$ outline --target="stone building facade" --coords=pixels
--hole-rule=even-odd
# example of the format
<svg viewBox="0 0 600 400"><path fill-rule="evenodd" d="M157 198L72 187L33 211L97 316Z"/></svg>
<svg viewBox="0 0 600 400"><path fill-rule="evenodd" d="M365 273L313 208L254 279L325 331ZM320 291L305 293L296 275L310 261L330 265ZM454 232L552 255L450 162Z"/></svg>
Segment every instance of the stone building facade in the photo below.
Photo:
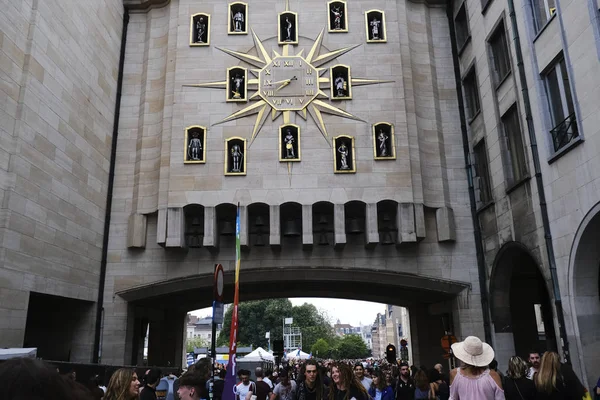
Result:
<svg viewBox="0 0 600 400"><path fill-rule="evenodd" d="M598 173L598 81L600 49L599 5L596 1L544 0L507 1L491 0L454 1L452 12L467 131L477 195L477 213L484 246L494 343L501 366L514 353L526 356L529 349L554 349L570 360L579 374L593 387L600 367L598 352L600 315L598 251L591 238L597 234L600 193L597 183ZM533 326L536 322L544 328L537 329Z"/></svg>
<svg viewBox="0 0 600 400"><path fill-rule="evenodd" d="M282 296L334 296L363 299L408 307L410 314L414 363L431 364L440 358L439 337L450 330L460 337L472 334L487 338L497 349L499 363L532 347L555 348L568 356L589 383L599 368L598 246L594 246L598 227L597 76L600 40L597 0L491 0L347 2L347 33L328 32L329 9L326 0L289 0L288 9L298 14L298 45L278 45L277 18L287 8L284 0L248 1L248 35L228 35L230 12L226 1L120 0L50 2L22 0L3 2L0 8L1 148L0 346L37 346L41 357L122 364L141 362L145 332L150 330L149 362L164 365L181 360L187 311L210 304L214 263L225 265L227 297L231 297L235 255L231 226L238 203L242 218L242 300ZM306 120L302 112L252 115L220 124L222 120L252 103L227 102L225 91L185 85L223 81L229 67L257 68L250 64L286 51L313 57L353 45L361 46L332 56L321 66L350 65L352 77L387 81L353 88L351 100L321 100L340 109L335 116L311 108ZM280 125L293 122L301 129L302 161L281 163L277 137ZM356 173L334 174L333 136L353 136ZM186 127L206 126L205 163L185 163ZM225 141L233 136L246 139L244 176L227 176ZM395 159L377 160L372 125L381 121L393 125ZM199 12L210 16L210 44L193 46L191 17ZM368 10L385 12L384 40L369 42ZM218 48L245 55L243 60ZM340 118L347 112L358 119Z"/></svg>

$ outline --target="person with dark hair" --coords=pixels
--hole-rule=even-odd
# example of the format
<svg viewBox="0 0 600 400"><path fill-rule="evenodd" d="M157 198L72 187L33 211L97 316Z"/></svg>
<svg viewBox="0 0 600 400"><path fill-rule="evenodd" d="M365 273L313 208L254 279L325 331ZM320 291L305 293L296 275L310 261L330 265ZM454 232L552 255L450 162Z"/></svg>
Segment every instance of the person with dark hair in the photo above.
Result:
<svg viewBox="0 0 600 400"><path fill-rule="evenodd" d="M138 399L139 395L139 389L140 383L136 373L133 369L125 368L121 368L114 372L110 379L104 399L105 400L131 400Z"/></svg>
<svg viewBox="0 0 600 400"><path fill-rule="evenodd" d="M349 365L339 362L331 364L331 372L332 384L329 391L328 400L348 400L352 399L361 400L368 400L369 396L367 391L354 373Z"/></svg>
<svg viewBox="0 0 600 400"><path fill-rule="evenodd" d="M92 394L92 395L95 400L101 400L105 393L103 389L102 390L100 386L102 382L99 376L100 375L94 375L89 379L88 384L88 388Z"/></svg>
<svg viewBox="0 0 600 400"><path fill-rule="evenodd" d="M430 370L429 377L430 384L432 385L433 392L437 397L438 400L448 400L450 395L449 391L449 387L447 383L443 380L439 371L435 368Z"/></svg>
<svg viewBox="0 0 600 400"><path fill-rule="evenodd" d="M269 400L272 393L272 389L264 380L264 373L262 367L257 367L255 370L256 381L254 386L254 390L248 392L246 396L246 400L251 400L252 395L256 396L256 400Z"/></svg>
<svg viewBox="0 0 600 400"><path fill-rule="evenodd" d="M297 386L294 380L290 379L291 373L289 367L284 367L281 373L280 378L280 382L276 385L270 398L270 400L296 400L296 396Z"/></svg>
<svg viewBox="0 0 600 400"><path fill-rule="evenodd" d="M381 370L374 371L374 373L371 385L368 392L370 396L373 400L394 400L394 392L392 386L387 384L386 379L384 375Z"/></svg>
<svg viewBox="0 0 600 400"><path fill-rule="evenodd" d="M202 398L206 398L206 379L203 373L194 370L194 371L183 374L179 380L179 387L177 390L177 394L180 399L185 400L198 400Z"/></svg>
<svg viewBox="0 0 600 400"><path fill-rule="evenodd" d="M540 351L533 349L535 350L530 350L528 360L530 367L528 370L527 377L528 379L533 380L535 375L538 371L540 367L541 355Z"/></svg>
<svg viewBox="0 0 600 400"><path fill-rule="evenodd" d="M354 373L359 381L360 381L367 391L371 387L372 381L371 379L365 376L364 371L364 367L361 362L357 362L354 366Z"/></svg>
<svg viewBox="0 0 600 400"><path fill-rule="evenodd" d="M157 398L156 392L156 388L160 381L162 373L160 369L152 368L146 374L144 378L145 384L144 388L140 394L140 400L156 400Z"/></svg>
<svg viewBox="0 0 600 400"><path fill-rule="evenodd" d="M326 396L325 386L323 384L318 364L314 359L310 359L305 362L302 369L304 376L304 380L297 385L296 398L298 400L323 400Z"/></svg>
<svg viewBox="0 0 600 400"><path fill-rule="evenodd" d="M533 381L527 378L527 373L528 367L524 360L517 356L514 356L509 359L507 375L503 383L505 394L505 398L508 400L535 400L536 396L536 390Z"/></svg>
<svg viewBox="0 0 600 400"><path fill-rule="evenodd" d="M224 386L226 375L226 370L224 369L220 369L218 374L219 375L214 378L213 387L213 400L221 400L224 388Z"/></svg>
<svg viewBox="0 0 600 400"><path fill-rule="evenodd" d="M413 379L411 377L409 366L405 361L400 364L400 374L397 382L396 389L396 400L414 400L415 387Z"/></svg>
<svg viewBox="0 0 600 400"><path fill-rule="evenodd" d="M47 400L72 400L74 397L65 381L59 374L56 368L49 365L42 361L28 358L15 358L6 361L0 364L0 397L8 399Z"/></svg>
<svg viewBox="0 0 600 400"><path fill-rule="evenodd" d="M241 382L236 386L234 390L235 390L236 400L246 400L246 395L250 392L255 392L255 384L250 379L250 371L245 369L241 369L238 373L238 377L240 378Z"/></svg>
<svg viewBox="0 0 600 400"><path fill-rule="evenodd" d="M414 377L415 383L415 395L414 400L430 399L435 399L435 394L426 373L421 369L418 370Z"/></svg>

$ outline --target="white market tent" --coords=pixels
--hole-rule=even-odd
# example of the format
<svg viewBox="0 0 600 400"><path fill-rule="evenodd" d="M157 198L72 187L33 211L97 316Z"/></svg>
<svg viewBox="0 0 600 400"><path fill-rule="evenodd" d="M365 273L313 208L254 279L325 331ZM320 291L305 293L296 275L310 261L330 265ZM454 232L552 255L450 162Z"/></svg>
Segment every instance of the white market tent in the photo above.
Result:
<svg viewBox="0 0 600 400"><path fill-rule="evenodd" d="M253 351L242 358L241 357L240 361L274 361L274 356L266 350L265 351L262 347L258 347Z"/></svg>
<svg viewBox="0 0 600 400"><path fill-rule="evenodd" d="M305 360L311 357L310 356L309 354L297 349L296 350L292 350L287 354L287 358L290 359L296 359Z"/></svg>

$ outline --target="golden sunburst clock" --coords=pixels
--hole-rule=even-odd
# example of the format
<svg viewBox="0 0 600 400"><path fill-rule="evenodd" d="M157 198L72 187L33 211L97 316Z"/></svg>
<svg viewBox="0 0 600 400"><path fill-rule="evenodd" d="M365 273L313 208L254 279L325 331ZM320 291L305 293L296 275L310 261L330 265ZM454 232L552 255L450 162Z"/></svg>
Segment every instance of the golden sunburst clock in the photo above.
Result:
<svg viewBox="0 0 600 400"><path fill-rule="evenodd" d="M320 54L324 32L324 28L314 42L308 54L304 57L304 50L292 55L293 45L283 44L281 54L274 50L271 56L255 32L251 30L258 56L222 48L218 49L254 67L250 71L254 77L247 80L248 93L255 92L246 96L251 104L214 124L216 125L257 114L251 138L250 145L270 114L273 121L283 114L284 125L290 123L290 116L293 111L305 120L309 114L326 140L328 135L322 113L365 122L358 117L325 101L330 98L323 89L330 89L334 78L326 75L330 68L321 67L356 48L358 45L343 48ZM221 81L182 85L189 87L228 89L230 77L228 76L225 81ZM349 87L394 82L389 81L349 77Z"/></svg>

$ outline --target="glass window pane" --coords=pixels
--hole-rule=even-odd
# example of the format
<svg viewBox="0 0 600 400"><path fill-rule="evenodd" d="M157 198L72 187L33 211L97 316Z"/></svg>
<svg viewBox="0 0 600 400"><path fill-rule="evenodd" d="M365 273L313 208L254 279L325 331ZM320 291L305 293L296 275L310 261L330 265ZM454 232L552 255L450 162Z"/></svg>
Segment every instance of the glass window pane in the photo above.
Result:
<svg viewBox="0 0 600 400"><path fill-rule="evenodd" d="M546 77L546 84L548 92L548 99L553 122L554 127L555 126L566 118L564 114L561 99L560 89L559 86L556 69L553 67Z"/></svg>

